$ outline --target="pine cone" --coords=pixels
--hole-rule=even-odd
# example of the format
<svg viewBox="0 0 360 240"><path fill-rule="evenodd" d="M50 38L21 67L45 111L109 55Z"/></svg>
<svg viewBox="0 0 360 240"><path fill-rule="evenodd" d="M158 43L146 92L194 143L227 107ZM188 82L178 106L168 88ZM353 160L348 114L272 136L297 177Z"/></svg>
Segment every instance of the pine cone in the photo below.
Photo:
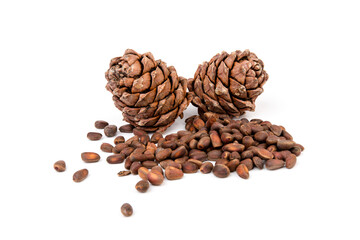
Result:
<svg viewBox="0 0 360 240"><path fill-rule="evenodd" d="M210 116L223 117L229 116L234 117L242 115L246 110L254 111L255 107L255 100L263 91L262 87L268 79L268 74L263 70L264 64L256 55L248 50L243 51L235 51L230 54L223 52L214 56L209 62L205 62L198 67L193 79L189 79L188 86L189 91L195 93L192 104L198 107L199 114L205 119L209 118Z"/></svg>
<svg viewBox="0 0 360 240"><path fill-rule="evenodd" d="M187 87L187 79L178 76L174 66L167 67L166 63L160 60L156 61L151 53L139 54L133 50L127 49L123 56L114 58L110 61L110 67L105 74L107 81L106 89L112 93L115 106L123 112L124 120L136 127L146 131L165 131L175 120L179 115L182 119L182 114L192 100L192 94L186 93Z"/></svg>

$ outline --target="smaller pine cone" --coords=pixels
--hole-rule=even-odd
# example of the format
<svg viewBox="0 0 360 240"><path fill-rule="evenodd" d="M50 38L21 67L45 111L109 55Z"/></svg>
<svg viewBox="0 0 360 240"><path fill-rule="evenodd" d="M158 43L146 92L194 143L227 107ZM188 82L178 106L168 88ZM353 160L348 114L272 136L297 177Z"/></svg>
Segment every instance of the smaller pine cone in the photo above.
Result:
<svg viewBox="0 0 360 240"><path fill-rule="evenodd" d="M262 87L268 79L268 74L263 70L264 66L263 62L253 53L248 50L242 52L238 50L230 54L223 52L214 56L209 62L205 62L198 67L193 79L189 79L188 86L189 91L195 94L191 104L198 107L199 114L203 119L207 119L211 116L220 117L227 117L225 116L236 117L242 115L246 111L254 111L255 107L255 100L263 91Z"/></svg>
<svg viewBox="0 0 360 240"><path fill-rule="evenodd" d="M133 50L127 49L123 56L114 58L111 60L109 68L105 74L107 81L106 89L112 93L115 106L123 112L124 120L128 122L135 127L147 131L164 131L172 124L178 116L182 117L184 111L192 100L192 94L187 94L187 79L178 76L174 66L167 66L166 63L160 60L155 60L151 53L139 54Z"/></svg>

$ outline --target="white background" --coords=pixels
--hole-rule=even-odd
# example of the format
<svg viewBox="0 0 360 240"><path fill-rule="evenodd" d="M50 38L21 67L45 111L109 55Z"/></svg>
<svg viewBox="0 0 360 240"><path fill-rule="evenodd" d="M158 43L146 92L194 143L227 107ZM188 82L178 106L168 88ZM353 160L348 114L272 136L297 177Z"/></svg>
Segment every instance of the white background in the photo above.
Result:
<svg viewBox="0 0 360 240"><path fill-rule="evenodd" d="M0 102L1 106L0 199L0 239L147 239L229 239L323 239L328 238L359 239L359 164L359 105L359 7L356 1L284 1L221 1L1 1L0 6ZM186 175L179 181L165 181L161 187L153 187L145 194L138 193L134 188L139 176L118 177L117 173L124 165L110 165L105 162L107 154L101 153L101 162L86 165L79 157L82 151L99 151L100 142L113 142L105 138L98 142L90 142L86 137L86 132L95 130L93 123L101 118L119 126L123 124L121 112L114 107L110 93L106 91L104 74L111 58L122 55L126 48L132 48L141 53L151 51L155 57L175 66L180 76L192 77L198 65L222 50L230 51L250 49L262 59L270 76L263 93L258 99L256 111L244 116L250 118L261 118L284 126L306 149L293 170L283 169L277 171L253 170L249 180L240 179L234 172L227 180L200 174ZM73 171L87 167L90 175L84 182L76 184L72 180ZM125 202L131 203L135 214L127 219L120 214L120 206ZM53 170L53 162L64 159L68 167L66 172L58 173ZM166 134L183 129L185 120L178 119ZM191 106L185 112L185 117L195 114L197 110Z"/></svg>

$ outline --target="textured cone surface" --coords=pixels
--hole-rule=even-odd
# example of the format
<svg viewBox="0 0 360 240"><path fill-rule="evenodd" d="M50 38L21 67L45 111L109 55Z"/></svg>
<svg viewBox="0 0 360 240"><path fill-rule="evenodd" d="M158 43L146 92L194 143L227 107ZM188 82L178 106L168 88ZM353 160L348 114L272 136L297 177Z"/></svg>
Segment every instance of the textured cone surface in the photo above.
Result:
<svg viewBox="0 0 360 240"><path fill-rule="evenodd" d="M189 91L195 95L191 103L198 107L199 114L203 117L204 115L227 116L234 117L242 115L246 111L254 111L255 107L255 100L263 91L262 87L268 79L268 74L263 70L264 66L263 62L253 53L246 49L244 52L236 51L230 54L223 52L214 56L209 62L205 62L198 67L193 79L189 79L188 86Z"/></svg>
<svg viewBox="0 0 360 240"><path fill-rule="evenodd" d="M123 56L114 58L111 60L109 68L105 74L107 81L106 89L112 93L115 106L123 112L124 120L136 127L146 131L165 131L175 120L178 116L182 116L183 111L187 108L192 99L192 94L186 93L187 87L187 79L178 76L174 66L167 66L166 63L160 60L155 60L151 53L145 53L141 55L133 50L127 49Z"/></svg>

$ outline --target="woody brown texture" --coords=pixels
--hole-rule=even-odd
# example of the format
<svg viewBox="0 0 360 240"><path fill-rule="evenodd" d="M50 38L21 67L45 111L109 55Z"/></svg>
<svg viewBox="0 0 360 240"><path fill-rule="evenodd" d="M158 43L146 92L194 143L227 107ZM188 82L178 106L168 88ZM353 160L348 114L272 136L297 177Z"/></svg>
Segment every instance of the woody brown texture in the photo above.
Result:
<svg viewBox="0 0 360 240"><path fill-rule="evenodd" d="M268 75L264 69L264 64L256 55L248 50L242 52L238 50L230 54L223 52L214 56L209 62L205 62L198 67L193 79L189 79L188 86L189 91L195 93L192 104L198 107L199 114L205 119L212 115L217 117L227 115L233 117L241 116L245 111L254 111L256 98L263 92L263 86L268 79Z"/></svg>
<svg viewBox="0 0 360 240"><path fill-rule="evenodd" d="M111 60L109 68L105 74L107 81L106 89L112 93L115 106L123 112L124 119L132 125L140 129L147 131L164 131L172 124L178 116L182 117L182 113L187 107L191 100L192 94L186 93L187 87L187 79L178 76L174 66L167 66L166 63L160 60L155 60L153 56L150 52L142 54L137 53L133 50L127 49L123 56L114 58Z"/></svg>

